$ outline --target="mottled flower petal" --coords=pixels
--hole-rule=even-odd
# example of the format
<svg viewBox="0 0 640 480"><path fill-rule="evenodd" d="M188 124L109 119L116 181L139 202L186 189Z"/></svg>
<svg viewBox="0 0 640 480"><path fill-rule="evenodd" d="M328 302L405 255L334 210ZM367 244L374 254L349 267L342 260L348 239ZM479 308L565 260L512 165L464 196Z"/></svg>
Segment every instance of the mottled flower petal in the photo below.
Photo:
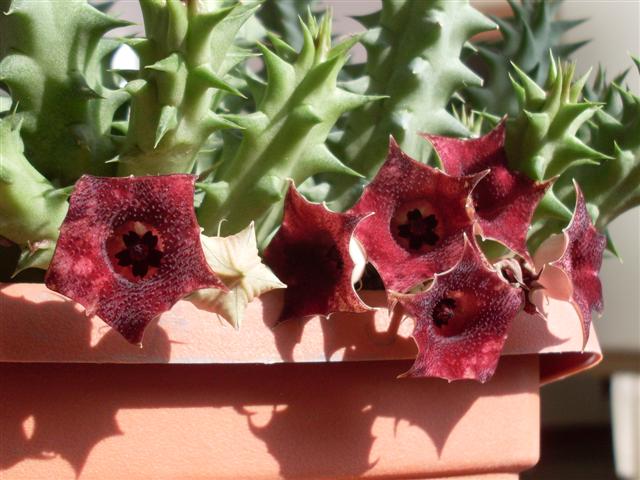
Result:
<svg viewBox="0 0 640 480"><path fill-rule="evenodd" d="M199 237L200 233L194 212L193 201L195 176L189 175L173 175L145 177L107 178L85 175L78 180L70 200L70 207L61 229L54 256L45 279L47 286L83 305L88 315L96 314L132 343L140 343L145 328L150 321L168 309L181 298L197 289L208 287L227 289L206 264Z"/></svg>
<svg viewBox="0 0 640 480"><path fill-rule="evenodd" d="M439 156L446 172L455 176L470 175L490 169L489 173L478 183L472 194L474 208L482 236L500 242L521 256L531 264L531 258L526 245L527 232L535 209L553 181L535 182L525 175L510 169L504 147L505 139L505 122L504 120L489 133L479 138L471 139L459 139L425 134L424 137L431 142Z"/></svg>
<svg viewBox="0 0 640 480"><path fill-rule="evenodd" d="M284 296L284 306L279 321L315 315L329 315L336 312L364 312L371 309L359 298L353 287L352 274L355 265L349 251L354 230L365 215L331 212L324 205L311 203L302 197L291 183L285 202L283 223L264 253L265 262L287 286Z"/></svg>
<svg viewBox="0 0 640 480"><path fill-rule="evenodd" d="M576 193L576 204L572 219L568 226L563 231L562 236L553 236L543 243L536 254L536 263L545 267L540 279L550 295L571 302L576 309L581 319L582 324L584 344L588 341L593 310L601 312L603 308L602 287L598 274L602 263L603 253L606 246L606 237L597 231L592 222L587 210L583 194L578 184L574 182ZM562 251L560 258L552 259L553 251ZM558 248L561 243L562 247Z"/></svg>
<svg viewBox="0 0 640 480"><path fill-rule="evenodd" d="M437 275L428 290L414 295L395 295L408 314L415 319L414 337L419 351L415 362L405 376L418 377L437 377L449 380L472 379L484 382L490 379L495 370L506 339L509 325L523 305L523 292L505 281L485 263L477 249L467 240L462 258L451 270Z"/></svg>
<svg viewBox="0 0 640 480"><path fill-rule="evenodd" d="M356 231L356 236L364 248L369 261L374 265L388 290L403 292L452 267L461 256L464 245L464 234L471 236L473 231L473 222L467 210L471 190L485 173L463 177L454 177L414 160L401 151L395 140L391 138L387 159L372 182L364 190L363 195L350 212L361 215L375 213L361 222Z"/></svg>

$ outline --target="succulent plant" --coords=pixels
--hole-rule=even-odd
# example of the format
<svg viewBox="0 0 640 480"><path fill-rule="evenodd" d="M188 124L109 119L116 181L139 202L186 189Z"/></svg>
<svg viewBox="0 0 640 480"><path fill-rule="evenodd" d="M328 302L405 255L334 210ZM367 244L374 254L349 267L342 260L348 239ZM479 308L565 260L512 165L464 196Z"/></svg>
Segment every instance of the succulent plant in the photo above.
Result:
<svg viewBox="0 0 640 480"><path fill-rule="evenodd" d="M255 16L259 2L141 0L146 36L116 40L104 38L107 31L125 24L89 6L84 0L0 1L5 16L1 16L0 79L12 97L0 97L0 240L18 244L23 251L18 268L47 267L46 284L101 317L132 343L139 343L147 324L183 297L239 327L246 305L262 293L286 286L280 322L310 315L370 311L354 287L367 260L375 267L396 313L413 317L419 354L408 375L487 381L495 370L512 318L521 311L544 318L545 313L533 293L560 298L576 307L587 342L593 311L603 308L598 275L609 221L640 202L639 97L600 75L592 88L585 88L586 76L575 81L573 67L546 56L549 45L562 57L578 47L558 45L559 35L579 22L556 22L551 18L559 2L511 2L515 17L501 22L505 40L479 49L493 67L484 90L476 90L481 80L459 58L469 38L495 25L463 0L383 0L382 10L359 20L370 30L332 47L330 15L299 22L300 45L291 29L294 10L309 3L267 3L262 21L279 23L280 35L266 32ZM115 45L130 44L141 58L139 70L111 72L106 65ZM349 49L360 40L368 50L367 64L346 66ZM248 61L257 37L269 39L270 47L258 43L266 77ZM451 99L463 89L471 102L451 109ZM512 97L518 101L513 118L503 118L512 108ZM495 123L494 129L482 136L483 127ZM333 211L318 202L330 198ZM522 64L508 66L507 56ZM504 89L510 74L511 94Z"/></svg>
<svg viewBox="0 0 640 480"><path fill-rule="evenodd" d="M337 119L345 112L376 99L346 91L337 86L337 76L347 59L348 51L358 38L351 38L335 46L331 47L331 18L327 15L318 23L310 16L308 22L301 25L304 35L304 45L298 53L282 42L275 43L275 52L259 44L267 72L267 85L256 94L257 111L249 115L225 115L226 119L233 121L243 128L241 141L234 149L231 145L223 153L222 158L213 175L213 181L198 185L204 192L204 199L198 211L198 219L208 235L215 232L223 218L222 233L235 233L246 227L252 219L256 219L256 231L259 245L263 245L278 225L281 217L281 200L285 192L288 178L299 184L309 177L322 172L333 172L345 175L357 175L334 156L326 146L325 141Z"/></svg>
<svg viewBox="0 0 640 480"><path fill-rule="evenodd" d="M224 78L230 69L246 55L234 47L234 38L239 29L258 7L258 2L237 3L227 8L217 8L205 2L182 2L178 0L141 0L146 37L129 39L127 43L137 52L140 58L139 78L130 81L125 88L131 95L131 110L126 137L118 157L118 175L173 173L191 173L197 154L214 131L226 128L237 128L237 125L212 110L217 97L226 93L240 95L242 94Z"/></svg>
<svg viewBox="0 0 640 480"><path fill-rule="evenodd" d="M106 162L117 155L117 146L110 134L114 113L129 97L125 91L109 88L102 83L102 60L120 44L116 41L103 38L104 33L129 23L111 17L90 6L85 0L55 1L3 0L0 4L0 30L3 36L0 45L0 81L8 87L17 112L22 119L21 131L27 157L32 165L56 186L68 186L84 173L107 175L114 174L114 166Z"/></svg>
<svg viewBox="0 0 640 480"><path fill-rule="evenodd" d="M498 41L485 41L473 43L474 54L468 56L466 61L484 80L482 86L470 86L462 92L462 96L474 109L498 115L516 115L518 111L518 102L512 91L510 76L515 73L512 63L516 65L534 81L544 85L549 68L549 52L559 59L565 59L588 42L562 43L562 39L570 30L584 22L585 19L559 20L555 18L563 0L508 0L513 16L505 18L492 17L493 21L499 26L501 37Z"/></svg>
<svg viewBox="0 0 640 480"><path fill-rule="evenodd" d="M604 230L608 224L622 213L640 204L640 123L640 97L621 85L624 75L608 85L602 74L594 82L594 89L590 90L589 100L603 102L603 108L596 112L594 116L588 124L589 132L589 144L610 157L599 165L581 169L574 169L569 172L578 182L583 190L590 213L595 217L596 225L600 230ZM634 57L635 64L640 72L640 61ZM565 197L570 196L567 188Z"/></svg>
<svg viewBox="0 0 640 480"><path fill-rule="evenodd" d="M587 101L581 101L581 95L587 76L574 81L575 65L551 62L547 87L543 89L520 69L516 70L519 82L513 82L521 105L521 111L512 123L508 124L508 133L506 147L511 165L536 180L546 180L562 174L568 169L576 165L597 164L608 156L583 143L577 136L578 129L595 114L599 106Z"/></svg>
<svg viewBox="0 0 640 480"><path fill-rule="evenodd" d="M389 134L393 135L403 150L419 161L426 161L430 147L416 135L425 132L433 134L463 136L469 133L465 126L449 113L446 108L455 92L465 86L482 83L480 79L458 59L464 44L475 34L494 28L494 24L472 7L467 1L453 2L445 0L411 1L384 0L381 11L358 19L368 30L361 41L367 50L366 79L366 93L389 96L384 100L370 104L351 113L345 122L343 134L332 145L332 151L351 168L368 178L372 178L385 159ZM352 205L360 192L354 179L330 177L332 205L335 210L342 210Z"/></svg>
<svg viewBox="0 0 640 480"><path fill-rule="evenodd" d="M0 119L0 194L0 236L20 246L22 252L17 266L16 273L24 269L33 267L46 269L52 256L58 234L58 229L64 218L68 208L66 191L56 188L32 166L24 155L24 148L20 135L20 120L14 115Z"/></svg>
<svg viewBox="0 0 640 480"><path fill-rule="evenodd" d="M555 180L573 167L587 168L587 166L596 165L610 157L583 142L578 136L579 129L594 116L600 107L588 101L581 101L581 95L587 76L574 81L575 65L569 64L563 66L552 59L546 89L542 88L522 71L516 68L517 79L512 82L521 106L521 111L515 119L507 124L507 134L505 146L510 166L537 181ZM550 232L556 233L571 220L571 210L559 197L554 187L550 187L546 192L536 211L528 242L530 250L534 251Z"/></svg>
<svg viewBox="0 0 640 480"><path fill-rule="evenodd" d="M553 188L548 191L536 213L529 237L529 247L534 250L550 235L559 232L571 219L570 208L575 199L572 179L576 179L584 191L588 209L598 228L608 236L607 225L621 213L632 208L640 203L640 145L635 134L640 124L640 101L638 96L616 84L606 84L601 72L596 79L593 88L584 88L588 74L577 81L573 80L574 65L556 65L555 59L551 62L548 85L544 90L522 71L516 70L519 80L513 84L521 100L521 114L508 126L511 130L507 137L507 151L512 165L535 179L556 179ZM615 253L612 239L608 237L608 248ZM588 99L581 100L583 92Z"/></svg>

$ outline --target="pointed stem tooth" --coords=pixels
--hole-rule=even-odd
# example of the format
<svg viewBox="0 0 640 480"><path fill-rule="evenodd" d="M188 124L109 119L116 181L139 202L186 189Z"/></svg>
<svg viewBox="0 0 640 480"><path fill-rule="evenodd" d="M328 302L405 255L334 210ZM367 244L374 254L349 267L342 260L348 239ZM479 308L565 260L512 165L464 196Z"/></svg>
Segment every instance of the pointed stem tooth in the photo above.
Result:
<svg viewBox="0 0 640 480"><path fill-rule="evenodd" d="M154 149L158 147L158 145L162 139L169 130L174 129L177 125L177 107L170 105L166 105L162 107L158 123L156 130L154 144Z"/></svg>
<svg viewBox="0 0 640 480"><path fill-rule="evenodd" d="M228 92L234 95L246 98L244 94L216 74L210 65L205 64L197 67L193 70L193 75L206 83L211 87Z"/></svg>
<svg viewBox="0 0 640 480"><path fill-rule="evenodd" d="M316 49L315 47L314 36L309 28L301 18L299 21L303 35L303 46L294 65L295 69L298 71L307 71L313 63Z"/></svg>
<svg viewBox="0 0 640 480"><path fill-rule="evenodd" d="M179 54L177 53L172 53L172 54L150 65L145 66L144 68L158 71L167 72L177 72L183 62Z"/></svg>
<svg viewBox="0 0 640 480"><path fill-rule="evenodd" d="M356 44L360 42L364 35L364 33L361 33L352 35L345 40L331 48L326 57L329 58L336 56L346 55Z"/></svg>
<svg viewBox="0 0 640 480"><path fill-rule="evenodd" d="M267 32L267 36L279 56L283 58L293 58L297 55L297 51L291 46L287 43L281 38L272 32Z"/></svg>
<svg viewBox="0 0 640 480"><path fill-rule="evenodd" d="M261 101L260 108L268 115L274 114L290 95L295 85L295 73L292 66L262 44L258 43L258 47L262 54L267 71L268 82L265 93Z"/></svg>
<svg viewBox="0 0 640 480"><path fill-rule="evenodd" d="M543 101L546 97L545 91L522 70L513 62L511 64L515 72L519 78L521 83L520 84L525 93L527 101Z"/></svg>
<svg viewBox="0 0 640 480"><path fill-rule="evenodd" d="M579 101L582 95L583 90L586 83L591 73L592 69L590 67L589 70L581 77L577 80L571 85L570 90L569 101L574 103Z"/></svg>
<svg viewBox="0 0 640 480"><path fill-rule="evenodd" d="M232 11L236 9L236 4L228 7L222 8L205 13L201 12L192 15L191 22L191 31L190 35L194 37L204 38L208 38L209 33L221 22L230 15ZM189 2L193 4L197 2Z"/></svg>
<svg viewBox="0 0 640 480"><path fill-rule="evenodd" d="M377 11L372 13L361 15L355 15L350 17L357 21L366 28L370 29L380 24L381 11Z"/></svg>
<svg viewBox="0 0 640 480"><path fill-rule="evenodd" d="M269 118L262 112L255 112L250 114L221 114L219 116L230 121L238 126L238 128L258 133L266 128L269 122Z"/></svg>
<svg viewBox="0 0 640 480"><path fill-rule="evenodd" d="M222 115L220 115L210 112L205 122L208 129L212 132L216 130L227 129L241 129L241 127L235 123L229 120Z"/></svg>
<svg viewBox="0 0 640 480"><path fill-rule="evenodd" d="M509 78L516 97L520 106L523 107L526 105L526 99L527 101L526 93L525 89L514 79L511 73L509 73Z"/></svg>

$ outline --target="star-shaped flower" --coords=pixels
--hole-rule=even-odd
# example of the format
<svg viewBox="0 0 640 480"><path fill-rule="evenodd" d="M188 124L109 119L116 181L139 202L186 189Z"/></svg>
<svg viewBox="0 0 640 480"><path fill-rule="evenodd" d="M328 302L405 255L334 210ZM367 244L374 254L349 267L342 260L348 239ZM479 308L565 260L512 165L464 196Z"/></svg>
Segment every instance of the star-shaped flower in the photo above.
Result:
<svg viewBox="0 0 640 480"><path fill-rule="evenodd" d="M199 308L219 314L224 318L235 328L240 328L246 307L253 299L271 290L286 287L274 274L271 270L262 263L257 246L253 221L247 228L237 234L226 237L210 237L202 235L201 240L207 261L212 270L218 275L229 289L228 293L212 288L198 290L187 298Z"/></svg>
<svg viewBox="0 0 640 480"><path fill-rule="evenodd" d="M495 370L506 339L509 325L523 305L523 294L520 289L509 284L487 265L476 248L467 239L461 260L451 270L437 275L427 291L413 295L393 294L416 323L413 334L419 350L415 363L404 376L419 377L437 377L449 380L472 379L484 382L491 378Z"/></svg>
<svg viewBox="0 0 640 480"><path fill-rule="evenodd" d="M472 194L475 213L482 236L500 242L524 258L528 263L533 264L526 245L527 232L535 209L553 181L535 182L525 175L509 168L505 148L506 125L504 120L489 133L479 138L471 139L462 139L431 135L424 135L432 144L442 162L445 172L455 176L476 174L489 169L489 173L478 183Z"/></svg>
<svg viewBox="0 0 640 480"><path fill-rule="evenodd" d="M464 246L464 234L471 236L473 231L473 221L467 209L471 191L485 173L462 177L454 177L412 159L402 151L392 137L387 159L371 183L365 188L362 197L349 212L360 215L374 212L357 227L356 236L364 248L369 261L375 266L387 289L403 292L452 267L460 257Z"/></svg>
<svg viewBox="0 0 640 480"><path fill-rule="evenodd" d="M285 200L284 218L281 226L264 253L264 260L287 286L284 297L284 306L279 320L283 321L288 319L316 315L327 316L336 312L364 312L371 309L359 298L353 287L353 275L355 264L350 254L350 246L355 228L366 215L331 212L324 205L311 203L299 194L292 182Z"/></svg>
<svg viewBox="0 0 640 480"><path fill-rule="evenodd" d="M569 301L574 305L581 319L584 343L588 340L592 318L592 309L601 312L603 308L602 287L598 274L601 267L604 250L606 246L606 237L597 231L588 213L583 194L578 184L574 181L576 193L576 204L572 219L561 235L551 237L541 245L536 253L536 262L540 267L544 266L540 281L551 296ZM562 252L558 259L557 251Z"/></svg>
<svg viewBox="0 0 640 480"><path fill-rule="evenodd" d="M145 328L150 321L169 308L181 298L195 290L207 287L227 289L207 265L200 242L200 233L193 206L195 175L176 175L117 178L107 178L84 175L77 181L68 212L62 225L54 256L45 278L46 286L84 305L87 315L96 314L132 343L140 343Z"/></svg>

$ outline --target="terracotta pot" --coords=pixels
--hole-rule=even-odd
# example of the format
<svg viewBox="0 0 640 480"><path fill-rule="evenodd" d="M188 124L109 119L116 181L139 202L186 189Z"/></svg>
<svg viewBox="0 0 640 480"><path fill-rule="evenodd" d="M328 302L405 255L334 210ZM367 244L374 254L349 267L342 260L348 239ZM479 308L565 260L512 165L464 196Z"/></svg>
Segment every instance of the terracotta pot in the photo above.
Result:
<svg viewBox="0 0 640 480"><path fill-rule="evenodd" d="M314 319L271 327L282 301L277 292L251 304L241 331L235 331L212 315L182 301L147 329L142 350L131 346L96 318L86 319L81 307L39 285L15 284L0 286L0 409L0 470L2 479L54 479L329 478L454 478L511 479L537 462L539 447L539 385L593 366L601 357L594 333L583 352L579 321L569 304L550 301L548 323L523 314L514 321L498 371L492 380L483 385L467 381L450 383L435 379L395 379L410 366L416 348L408 335L411 323L388 318L384 309L368 315L337 315L328 320ZM369 304L384 304L382 292L364 292Z"/></svg>

